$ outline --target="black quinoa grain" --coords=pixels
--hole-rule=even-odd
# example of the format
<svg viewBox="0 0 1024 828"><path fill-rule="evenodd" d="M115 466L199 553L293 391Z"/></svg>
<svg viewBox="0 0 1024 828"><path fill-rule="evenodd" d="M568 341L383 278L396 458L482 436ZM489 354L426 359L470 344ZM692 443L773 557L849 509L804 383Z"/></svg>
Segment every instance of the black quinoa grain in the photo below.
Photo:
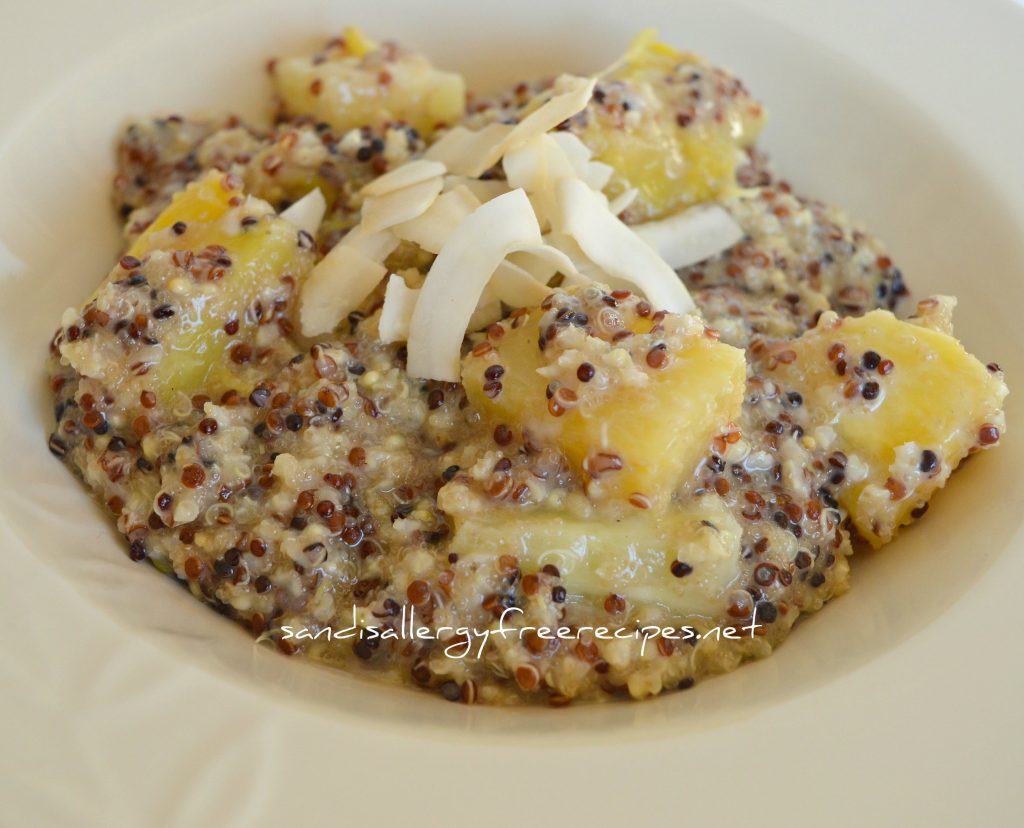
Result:
<svg viewBox="0 0 1024 828"><path fill-rule="evenodd" d="M293 413L286 416L285 420L285 424L288 430L295 432L299 431L303 426L305 421L303 416L300 414Z"/></svg>
<svg viewBox="0 0 1024 828"><path fill-rule="evenodd" d="M272 584L269 578L265 575L260 575L255 579L254 585L257 593L263 594L267 592L272 588Z"/></svg>
<svg viewBox="0 0 1024 828"><path fill-rule="evenodd" d="M862 361L862 365L869 370L875 370L882 360L881 356L875 351L869 350L863 354Z"/></svg>
<svg viewBox="0 0 1024 828"><path fill-rule="evenodd" d="M596 370L593 365L588 362L583 362L577 369L577 378L582 382L589 382L595 376Z"/></svg>
<svg viewBox="0 0 1024 828"><path fill-rule="evenodd" d="M763 601L755 604L756 617L765 623L772 623L778 618L778 611L775 605L769 601Z"/></svg>
<svg viewBox="0 0 1024 828"><path fill-rule="evenodd" d="M442 695L447 701L456 702L461 700L461 690L458 684L454 681L446 681L439 688Z"/></svg>
<svg viewBox="0 0 1024 828"><path fill-rule="evenodd" d="M552 600L556 603L562 603L566 600L567 592L563 586L559 585L554 587L553 587L551 592Z"/></svg>
<svg viewBox="0 0 1024 828"><path fill-rule="evenodd" d="M147 549L144 541L140 539L136 539L131 542L129 546L129 556L132 561L141 561L147 558Z"/></svg>
<svg viewBox="0 0 1024 828"><path fill-rule="evenodd" d="M810 585L815 588L820 587L825 581L825 575L819 572L810 576L809 581Z"/></svg>
<svg viewBox="0 0 1024 828"><path fill-rule="evenodd" d="M678 578L686 577L693 572L693 567L688 563L678 560L672 562L670 567L671 573Z"/></svg>
<svg viewBox="0 0 1024 828"><path fill-rule="evenodd" d="M257 386L250 394L248 398L251 405L258 408L265 406L269 400L270 396L270 390L263 386Z"/></svg>
<svg viewBox="0 0 1024 828"><path fill-rule="evenodd" d="M442 473L442 477L446 482L451 481L461 468L457 465L451 465L445 469Z"/></svg>
<svg viewBox="0 0 1024 828"><path fill-rule="evenodd" d="M935 470L938 465L938 458L935 452L926 449L922 453L919 468L921 472L929 473Z"/></svg>
<svg viewBox="0 0 1024 828"><path fill-rule="evenodd" d="M867 400L873 400L877 398L880 390L879 383L872 381L864 383L864 384L861 390L862 397Z"/></svg>

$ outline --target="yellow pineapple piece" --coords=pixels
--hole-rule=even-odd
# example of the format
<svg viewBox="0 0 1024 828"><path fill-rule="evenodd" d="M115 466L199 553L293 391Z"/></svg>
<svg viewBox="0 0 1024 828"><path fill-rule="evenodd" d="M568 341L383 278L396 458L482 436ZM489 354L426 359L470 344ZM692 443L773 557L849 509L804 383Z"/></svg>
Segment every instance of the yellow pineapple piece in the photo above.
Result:
<svg viewBox="0 0 1024 828"><path fill-rule="evenodd" d="M439 125L451 125L462 119L465 109L465 83L460 75L435 69L425 57L400 51L389 46L381 47L366 38L359 30L349 28L343 38L321 55L280 59L273 64L272 79L285 114L289 116L311 116L341 132L365 126L380 127L392 122L403 121L429 137Z"/></svg>
<svg viewBox="0 0 1024 828"><path fill-rule="evenodd" d="M921 324L899 320L888 311L876 310L858 318L840 318L831 312L822 317L817 326L795 341L778 345L768 360L768 374L784 391L797 390L811 419L808 433L831 444L826 448L846 454L845 482L838 488L838 499L861 535L876 547L890 540L899 527L921 514L923 506L967 454L996 443L1005 425L1002 405L1007 389L999 373L994 373L969 353L952 335Z"/></svg>
<svg viewBox="0 0 1024 828"><path fill-rule="evenodd" d="M738 573L742 534L738 522L714 494L688 501L682 508L671 508L654 514L637 512L618 520L595 518L581 519L546 510L513 508L490 510L486 517L457 518L452 547L462 563L506 554L516 556L523 571L538 571L547 564L555 564L568 594L599 604L612 592L638 604L660 603L679 616L701 615L713 616L722 610L722 595Z"/></svg>
<svg viewBox="0 0 1024 828"><path fill-rule="evenodd" d="M266 322L288 309L291 298L315 260L310 239L300 239L296 227L276 217L268 203L245 197L232 177L213 171L175 196L172 202L138 239L82 311L65 318L65 329L104 321L88 337L64 338L61 355L83 375L100 379L109 387L152 391L162 405L176 406L182 397L201 393L215 398L230 388L247 394L261 372L256 366L258 349L268 346L267 337L260 338L260 316ZM145 332L129 338L127 348L118 339L118 322L136 324L141 313ZM146 281L132 292L131 272ZM269 347L280 345L281 336L273 336ZM138 399L138 393L123 397Z"/></svg>
<svg viewBox="0 0 1024 828"><path fill-rule="evenodd" d="M695 55L678 52L654 40L653 33L640 34L621 61L600 80L601 98L589 104L583 127L574 129L599 160L610 165L617 171L608 189L611 196L633 187L640 191L631 211L638 220L655 219L696 203L723 197L736 192L736 169L745 159L744 149L754 144L764 123L763 109L748 94L739 81ZM624 99L629 109L620 109Z"/></svg>
<svg viewBox="0 0 1024 828"><path fill-rule="evenodd" d="M557 293L551 303L500 323L503 335L470 353L463 363L463 382L471 402L493 425L502 424L558 446L587 482L590 495L655 503L666 501L707 452L711 439L738 416L745 388L744 353L709 336L699 318L668 315L656 322L633 312L646 304L623 301L613 310L596 297L576 305L573 318L588 314L588 326L564 325L566 309L588 294L602 294L598 288L588 288L575 294ZM602 327L611 324L614 331L631 331L630 335L615 342ZM543 333L547 340L543 351L538 344ZM495 365L503 371L494 381ZM594 377L583 380L590 369Z"/></svg>

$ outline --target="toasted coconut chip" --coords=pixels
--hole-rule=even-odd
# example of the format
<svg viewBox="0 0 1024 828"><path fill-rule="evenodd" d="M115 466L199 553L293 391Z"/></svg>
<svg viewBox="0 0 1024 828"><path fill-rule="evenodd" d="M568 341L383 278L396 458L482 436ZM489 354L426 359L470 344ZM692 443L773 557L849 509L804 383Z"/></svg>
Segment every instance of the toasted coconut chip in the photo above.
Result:
<svg viewBox="0 0 1024 828"><path fill-rule="evenodd" d="M609 165L592 160L592 152L575 134L564 131L557 131L548 133L562 151L573 166L577 176L583 180L595 190L603 190L610 180L615 170Z"/></svg>
<svg viewBox="0 0 1024 828"><path fill-rule="evenodd" d="M706 204L695 206L664 219L633 226L633 231L674 269L680 269L704 260L733 246L743 238L744 231L724 208L716 204Z"/></svg>
<svg viewBox="0 0 1024 828"><path fill-rule="evenodd" d="M409 288L401 276L392 273L389 277L379 321L379 335L382 342L387 343L407 340L410 324L415 306L420 293L419 289Z"/></svg>
<svg viewBox="0 0 1024 828"><path fill-rule="evenodd" d="M485 292L469 320L467 330L472 331L481 330L500 320L504 314L501 301L487 292Z"/></svg>
<svg viewBox="0 0 1024 828"><path fill-rule="evenodd" d="M534 137L519 147L506 153L502 161L503 168L510 187L521 187L529 193L539 191L560 179L579 176L578 170L552 135L546 133Z"/></svg>
<svg viewBox="0 0 1024 828"><path fill-rule="evenodd" d="M542 229L547 228L557 211L557 200L555 186L560 179L576 177L577 171L573 164L550 134L540 134L518 148L510 151L503 156L502 164L509 186L524 189L530 197Z"/></svg>
<svg viewBox="0 0 1024 828"><path fill-rule="evenodd" d="M575 272L565 274L565 284L570 286L594 281L607 283L611 280L596 264L587 257L574 239L562 232L553 231L545 235L544 239L548 245L557 249L569 259ZM534 271L531 266L520 261L517 255L512 255L512 260L534 273L535 278L540 278L540 274Z"/></svg>
<svg viewBox="0 0 1024 828"><path fill-rule="evenodd" d="M487 290L493 293L493 296L511 307L520 307L538 305L551 293L551 288L536 279L526 270L508 260L501 263L495 271Z"/></svg>
<svg viewBox="0 0 1024 828"><path fill-rule="evenodd" d="M352 245L338 244L315 266L304 284L300 305L300 320L303 335L309 337L328 333L334 330L338 323L361 304L386 275L386 268Z"/></svg>
<svg viewBox="0 0 1024 828"><path fill-rule="evenodd" d="M513 126L504 124L491 124L476 132L460 126L455 127L447 132L430 146L424 154L425 158L443 163L451 173L472 178L477 178L494 164L501 155L492 158L495 148L500 148L505 140L513 132Z"/></svg>
<svg viewBox="0 0 1024 828"><path fill-rule="evenodd" d="M370 233L366 232L361 226L357 226L342 238L338 245L355 248L372 260L382 263L398 246L400 241L393 233L387 230Z"/></svg>
<svg viewBox="0 0 1024 828"><path fill-rule="evenodd" d="M362 194L367 197L377 197L418 184L430 179L445 175L447 171L445 165L439 162L422 159L417 159L403 164L373 180L362 188Z"/></svg>
<svg viewBox="0 0 1024 828"><path fill-rule="evenodd" d="M460 186L464 186L482 203L486 202L507 192L511 189L506 181L495 179L484 180L462 176L448 175L445 179L444 191L447 192L456 189Z"/></svg>
<svg viewBox="0 0 1024 828"><path fill-rule="evenodd" d="M443 188L443 180L441 176L436 176L399 190L391 191L382 196L369 198L364 203L362 209L360 227L363 232L372 233L384 230L422 215L433 203Z"/></svg>
<svg viewBox="0 0 1024 828"><path fill-rule="evenodd" d="M610 181L614 173L614 169L609 165L599 162L593 161L588 164L581 178L586 184L596 191L600 191L604 189Z"/></svg>
<svg viewBox="0 0 1024 828"><path fill-rule="evenodd" d="M627 209L634 201L640 192L637 188L629 188L610 201L609 206L610 212L617 216Z"/></svg>
<svg viewBox="0 0 1024 828"><path fill-rule="evenodd" d="M324 216L327 206L326 201L319 188L316 187L281 213L280 218L290 222L299 229L315 236Z"/></svg>
<svg viewBox="0 0 1024 828"><path fill-rule="evenodd" d="M574 239L583 253L611 278L632 284L641 290L650 302L658 308L677 313L686 313L694 310L695 306L684 285L672 268L645 242L609 211L606 199L578 179L563 179L558 185L560 230Z"/></svg>
<svg viewBox="0 0 1024 828"><path fill-rule="evenodd" d="M560 273L567 278L578 281L581 277L574 263L566 253L549 244L542 244L537 246L524 247L511 254L509 260L526 271L543 284L547 284L556 273Z"/></svg>
<svg viewBox="0 0 1024 828"><path fill-rule="evenodd" d="M576 134L566 131L549 132L550 137L560 148L576 170L578 175L582 176L587 165L593 157L593 153Z"/></svg>
<svg viewBox="0 0 1024 828"><path fill-rule="evenodd" d="M408 371L411 376L455 382L459 381L461 346L466 331L483 291L501 262L514 250L542 245L541 233L532 207L524 191L517 189L483 204L461 223L451 235L428 272L410 325Z"/></svg>
<svg viewBox="0 0 1024 828"><path fill-rule="evenodd" d="M590 101L597 79L570 75L561 75L552 88L553 96L517 124L507 139L503 151L519 146L534 137L554 129L562 123L582 111Z"/></svg>
<svg viewBox="0 0 1024 828"><path fill-rule="evenodd" d="M493 166L508 152L553 129L585 108L591 97L595 83L595 79L568 75L559 77L552 89L553 96L538 107L515 126L492 124L477 132L458 127L448 132L426 151L425 157L445 164L452 173L477 178Z"/></svg>
<svg viewBox="0 0 1024 828"><path fill-rule="evenodd" d="M439 253L448 238L458 225L482 204L466 186L460 186L450 191L441 194L423 214L412 220L392 227L392 231L398 238L415 243L429 253Z"/></svg>

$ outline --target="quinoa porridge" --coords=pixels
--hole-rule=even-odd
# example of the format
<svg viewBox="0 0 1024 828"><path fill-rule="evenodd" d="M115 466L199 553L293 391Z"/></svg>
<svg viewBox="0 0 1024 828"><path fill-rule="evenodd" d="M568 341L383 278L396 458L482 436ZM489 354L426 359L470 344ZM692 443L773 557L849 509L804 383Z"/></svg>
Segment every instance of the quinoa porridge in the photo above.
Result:
<svg viewBox="0 0 1024 828"><path fill-rule="evenodd" d="M271 60L274 118L268 128L227 117L173 115L131 122L118 139L113 208L124 222L124 250L91 296L65 313L50 346L49 372L57 416L49 447L86 483L117 523L131 560L149 563L278 649L469 703L567 703L658 695L768 655L802 617L848 589L854 549L881 546L928 509L929 499L966 456L998 445L1005 431L1003 372L972 357L952 335L952 297L907 300L904 278L881 242L839 209L792 192L757 144L765 110L731 73L642 35L602 74L522 82L486 101L418 54L350 29L315 54Z"/></svg>

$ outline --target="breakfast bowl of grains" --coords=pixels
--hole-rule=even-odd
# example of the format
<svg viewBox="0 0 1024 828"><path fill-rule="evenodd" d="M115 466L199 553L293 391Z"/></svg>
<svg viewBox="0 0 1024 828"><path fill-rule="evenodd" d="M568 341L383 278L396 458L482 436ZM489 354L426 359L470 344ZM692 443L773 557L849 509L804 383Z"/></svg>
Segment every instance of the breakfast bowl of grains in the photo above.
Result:
<svg viewBox="0 0 1024 828"><path fill-rule="evenodd" d="M55 111L81 143L61 147L28 131L8 147L4 174L17 194L42 181L29 212L7 213L9 387L32 389L5 411L19 448L5 509L13 533L116 618L217 672L328 708L444 728L471 720L477 728L584 731L594 723L681 722L692 729L832 680L911 637L971 590L1020 529L992 492L1005 486L1018 454L1005 407L1019 335L1000 321L1021 290L1005 281L1021 252L998 201L926 120L880 84L865 100L847 100L849 120L802 117L855 83L842 61L806 75L818 53L808 45L791 62L775 61L712 18L691 30L596 27L593 40L529 57L353 10L322 25L257 26L241 51L204 56L178 85L162 67L114 100L98 98L97 79L116 77L120 57L99 63ZM867 129L873 111L896 138ZM939 211L937 192L960 192Z"/></svg>

